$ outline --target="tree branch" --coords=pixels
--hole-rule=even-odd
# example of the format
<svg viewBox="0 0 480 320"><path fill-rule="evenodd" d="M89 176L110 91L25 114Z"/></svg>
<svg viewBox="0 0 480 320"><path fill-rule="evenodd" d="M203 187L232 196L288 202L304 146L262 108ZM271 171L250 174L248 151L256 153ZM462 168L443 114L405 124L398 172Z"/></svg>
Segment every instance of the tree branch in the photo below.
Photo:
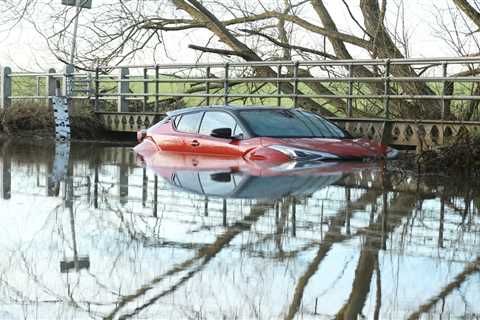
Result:
<svg viewBox="0 0 480 320"><path fill-rule="evenodd" d="M283 43L270 36L254 30L244 29L239 29L239 31L244 32L248 34L257 35L266 39L276 45L280 47L290 49L297 50L310 53L324 57L328 59L335 60L337 59L337 57L333 55L329 54L325 52L312 49L301 46L293 45L291 45L287 43Z"/></svg>
<svg viewBox="0 0 480 320"><path fill-rule="evenodd" d="M320 27L297 16L282 13L274 11L267 11L261 14L243 17L222 21L217 21L220 23L216 26L222 25L224 27L250 22L272 19L283 19L299 26L309 31L325 36L333 38L367 49L370 47L370 42L352 35L346 34L341 32L335 31ZM158 22L159 18L156 18L154 21L150 20L145 22L141 27L147 29L156 29L166 31L174 31L198 28L209 28L207 21L208 20L195 18L194 20L180 19L161 19ZM188 5L183 1L173 0L176 5L178 1L178 7L190 14L190 13L194 13L193 7ZM180 23L183 25L175 26L169 26L169 24L174 24L176 23Z"/></svg>
<svg viewBox="0 0 480 320"><path fill-rule="evenodd" d="M242 54L232 50L220 49L207 47L191 44L187 46L191 49L200 51L205 52L218 54L228 56L238 56L243 58L244 57Z"/></svg>
<svg viewBox="0 0 480 320"><path fill-rule="evenodd" d="M472 6L470 4L467 0L453 0L453 1L458 8L473 21L478 28L480 28L480 13Z"/></svg>

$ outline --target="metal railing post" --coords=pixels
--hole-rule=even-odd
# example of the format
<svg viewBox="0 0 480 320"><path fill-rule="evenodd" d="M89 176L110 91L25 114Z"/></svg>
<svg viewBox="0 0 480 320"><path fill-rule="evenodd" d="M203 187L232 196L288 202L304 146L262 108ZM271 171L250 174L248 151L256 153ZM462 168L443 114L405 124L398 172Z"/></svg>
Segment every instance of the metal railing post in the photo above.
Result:
<svg viewBox="0 0 480 320"><path fill-rule="evenodd" d="M155 112L159 113L159 95L160 91L159 86L159 65L155 65Z"/></svg>
<svg viewBox="0 0 480 320"><path fill-rule="evenodd" d="M143 95L144 93L143 100L143 110L141 111L145 112L147 107L148 100L148 96L147 96L149 91L148 87L149 83L148 80L148 70L149 69L145 68L143 70Z"/></svg>
<svg viewBox="0 0 480 320"><path fill-rule="evenodd" d="M89 101L90 103L90 99L92 95L92 73L90 72L88 72L87 77L87 88L86 90Z"/></svg>
<svg viewBox="0 0 480 320"><path fill-rule="evenodd" d="M118 94L117 111L120 112L128 112L128 102L126 98L125 94L127 94L129 90L129 86L128 77L129 73L129 69L123 66L120 70L118 85Z"/></svg>
<svg viewBox="0 0 480 320"><path fill-rule="evenodd" d="M445 120L446 105L446 101L445 97L444 97L447 91L446 90L446 81L444 80L442 83L442 93L441 110L441 120ZM442 75L445 79L447 77L447 63L445 62L443 63L442 64Z"/></svg>
<svg viewBox="0 0 480 320"><path fill-rule="evenodd" d="M211 74L210 72L211 72L210 66L207 66L206 69L206 74L207 82L206 80L205 87L205 91L207 95L206 100L206 105L210 105L210 96L208 96L210 93L210 82L208 80L210 78Z"/></svg>
<svg viewBox="0 0 480 320"><path fill-rule="evenodd" d="M47 105L51 107L53 104L52 100L53 101L52 97L55 96L55 92L56 84L55 78L52 74L56 73L56 71L53 67L48 70L48 73L46 81L46 93L47 97L46 101Z"/></svg>
<svg viewBox="0 0 480 320"><path fill-rule="evenodd" d="M384 114L386 119L390 119L389 104L389 99L390 75L390 59L386 59L385 62L384 86Z"/></svg>
<svg viewBox="0 0 480 320"><path fill-rule="evenodd" d="M281 96L280 98L281 90L281 83L279 79L281 78L281 73L282 67L280 64L277 68L277 96L278 94L277 101L277 106L280 107L281 105Z"/></svg>
<svg viewBox="0 0 480 320"><path fill-rule="evenodd" d="M40 76L37 76L35 77L36 81L35 92L35 96L38 96L36 97L40 96Z"/></svg>
<svg viewBox="0 0 480 320"><path fill-rule="evenodd" d="M293 98L294 107L297 107L298 97L298 79L299 63L297 60L294 65L293 75L294 81L293 87L294 100Z"/></svg>
<svg viewBox="0 0 480 320"><path fill-rule="evenodd" d="M353 82L354 81L350 80L348 82L348 95L349 97L347 99L347 117L351 118L353 113L352 110L352 104L353 86ZM350 64L348 66L348 75L350 79L353 78L353 66L354 65Z"/></svg>
<svg viewBox="0 0 480 320"><path fill-rule="evenodd" d="M229 76L229 64L228 62L224 64L224 74L225 72L224 79L224 104L227 105L228 105L229 84L229 80L228 82Z"/></svg>
<svg viewBox="0 0 480 320"><path fill-rule="evenodd" d="M12 94L12 89L11 68L9 67L3 67L0 71L0 110L8 109L11 105L11 101L10 97Z"/></svg>
<svg viewBox="0 0 480 320"><path fill-rule="evenodd" d="M100 84L99 74L100 72L98 65L95 70L95 95L94 106L95 112L99 112L99 106Z"/></svg>

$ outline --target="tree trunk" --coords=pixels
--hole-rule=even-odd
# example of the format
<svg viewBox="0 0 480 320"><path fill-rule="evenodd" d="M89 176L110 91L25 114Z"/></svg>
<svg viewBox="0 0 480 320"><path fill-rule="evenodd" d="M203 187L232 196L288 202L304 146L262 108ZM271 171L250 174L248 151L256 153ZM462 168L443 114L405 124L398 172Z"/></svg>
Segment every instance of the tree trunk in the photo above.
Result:
<svg viewBox="0 0 480 320"><path fill-rule="evenodd" d="M360 6L364 19L365 28L372 38L372 48L369 49L373 58L405 58L397 47L396 47L389 34L384 24L383 19L385 10L381 11L378 4L378 0L360 0ZM441 115L441 107L439 101L431 100L422 100L419 102L415 102L409 106L405 104L405 110L401 110L401 116L414 119L419 118L438 119ZM404 93L414 95L436 95L425 83L417 81L410 81L408 82L400 82L400 86ZM395 76L400 77L414 77L418 76L414 70L409 66L395 65L390 68L390 73Z"/></svg>

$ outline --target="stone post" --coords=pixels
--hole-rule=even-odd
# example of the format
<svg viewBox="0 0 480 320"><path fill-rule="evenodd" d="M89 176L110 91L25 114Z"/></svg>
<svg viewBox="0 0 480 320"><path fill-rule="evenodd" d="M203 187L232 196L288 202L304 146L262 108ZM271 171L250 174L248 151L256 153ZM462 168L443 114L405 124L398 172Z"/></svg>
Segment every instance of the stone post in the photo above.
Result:
<svg viewBox="0 0 480 320"><path fill-rule="evenodd" d="M149 87L148 76L148 69L146 68L144 68L143 73L143 81L144 79L143 86L143 95L144 93L143 100L143 110L141 111L145 112L147 110L148 100Z"/></svg>
<svg viewBox="0 0 480 320"><path fill-rule="evenodd" d="M11 68L9 67L1 67L0 72L0 110L6 109L10 107L11 105L11 101L10 97L12 93L12 83L10 75L11 75Z"/></svg>
<svg viewBox="0 0 480 320"><path fill-rule="evenodd" d="M118 87L118 96L117 111L120 112L128 112L128 102L126 98L125 94L128 94L129 90L129 82L128 82L124 80L128 80L129 70L128 68L121 68L120 71Z"/></svg>
<svg viewBox="0 0 480 320"><path fill-rule="evenodd" d="M55 87L56 89L55 77L52 75L56 73L56 70L52 68L51 67L48 71L48 73L46 83L46 93L47 97L46 102L48 106L52 107L52 97L55 96Z"/></svg>

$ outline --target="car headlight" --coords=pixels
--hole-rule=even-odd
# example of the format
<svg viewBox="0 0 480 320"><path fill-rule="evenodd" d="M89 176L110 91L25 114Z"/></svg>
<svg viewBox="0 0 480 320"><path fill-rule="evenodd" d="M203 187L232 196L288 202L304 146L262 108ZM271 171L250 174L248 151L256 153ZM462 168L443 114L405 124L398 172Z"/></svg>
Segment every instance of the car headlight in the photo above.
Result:
<svg viewBox="0 0 480 320"><path fill-rule="evenodd" d="M267 147L269 148L278 151L288 156L292 159L299 160L320 160L335 159L339 159L340 157L336 155L326 152L312 150L308 149L304 149L295 147L291 147L280 145L271 145Z"/></svg>

